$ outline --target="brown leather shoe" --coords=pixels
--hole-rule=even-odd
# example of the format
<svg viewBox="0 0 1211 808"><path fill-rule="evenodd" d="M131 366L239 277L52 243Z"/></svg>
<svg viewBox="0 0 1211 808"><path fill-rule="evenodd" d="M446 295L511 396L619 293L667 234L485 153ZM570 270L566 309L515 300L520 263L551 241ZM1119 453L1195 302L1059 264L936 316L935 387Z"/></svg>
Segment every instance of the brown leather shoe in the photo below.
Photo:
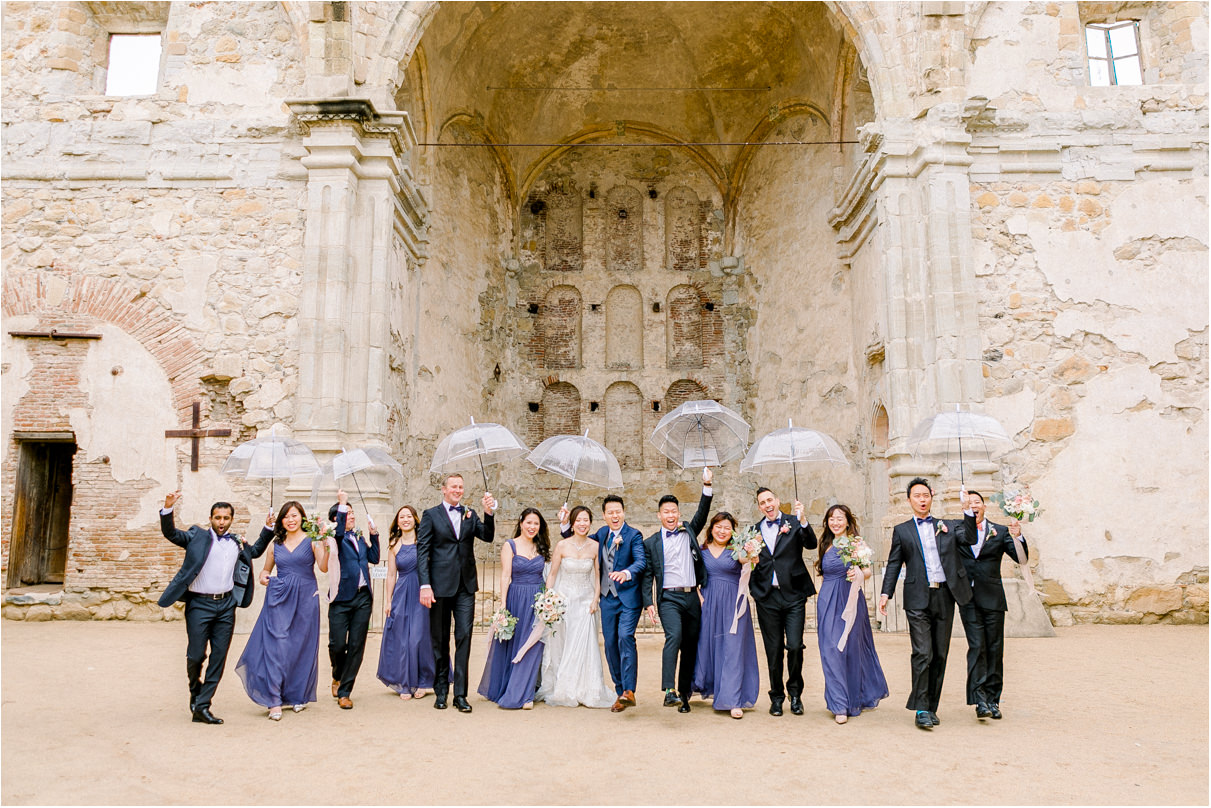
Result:
<svg viewBox="0 0 1211 808"><path fill-rule="evenodd" d="M630 706L637 706L636 698L634 692L626 689L621 696L619 700Z"/></svg>
<svg viewBox="0 0 1211 808"><path fill-rule="evenodd" d="M625 710L627 705L626 704L620 695L611 708L611 712L619 713Z"/></svg>
<svg viewBox="0 0 1211 808"><path fill-rule="evenodd" d="M337 680L333 680L331 686L331 694L333 698L339 698L338 691L340 682Z"/></svg>
<svg viewBox="0 0 1211 808"><path fill-rule="evenodd" d="M353 708L353 704L352 700L348 697L340 697L338 700L338 704L341 709L349 710Z"/></svg>

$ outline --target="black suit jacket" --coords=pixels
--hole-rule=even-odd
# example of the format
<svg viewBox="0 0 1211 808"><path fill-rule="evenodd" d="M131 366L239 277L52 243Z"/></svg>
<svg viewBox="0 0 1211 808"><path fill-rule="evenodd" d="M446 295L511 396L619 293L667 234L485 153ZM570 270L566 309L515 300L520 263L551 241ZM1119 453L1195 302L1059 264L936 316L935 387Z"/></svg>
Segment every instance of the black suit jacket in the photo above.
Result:
<svg viewBox="0 0 1211 808"><path fill-rule="evenodd" d="M882 594L893 597L901 568L906 570L903 591L904 609L926 609L929 602L929 585L921 543L914 519L910 519L895 526L884 575ZM942 567L947 579L946 583L956 603L963 606L971 600L971 587L967 572L960 560L956 546L960 544L973 544L975 540L974 531L969 535L961 522L948 520L935 520L935 538ZM936 527L936 523L945 523L948 529L944 534Z"/></svg>
<svg viewBox="0 0 1211 808"><path fill-rule="evenodd" d="M195 525L186 530L175 529L173 513L161 514L161 529L164 536L174 544L185 549L185 557L180 568L158 601L158 605L166 607L177 601L184 601L188 592L188 588L204 566L212 546L210 528ZM264 527L257 541L252 547L242 540L238 540L239 550L233 574L233 596L238 607L246 607L252 603L255 582L251 565L252 559L259 558L264 552L273 538L273 532Z"/></svg>
<svg viewBox="0 0 1211 808"><path fill-rule="evenodd" d="M494 538L494 517L486 513L482 521L472 509L466 509L457 536L453 530L444 502L425 511L417 531L418 577L421 586L430 585L435 597L453 597L463 585L471 593L478 591L477 571L472 540L479 539L490 544Z"/></svg>
<svg viewBox="0 0 1211 808"><path fill-rule="evenodd" d="M651 606L654 602L658 606L663 596L663 569L664 557L663 552L662 527L644 541L647 562L644 569L641 585L642 601L643 607ZM691 520L682 522L682 527L686 532L690 547L690 553L697 586L701 587L705 585L707 574L697 538L706 523L709 512L712 496L703 494L700 498L697 510ZM655 598L652 591L653 582L655 586Z"/></svg>
<svg viewBox="0 0 1211 808"><path fill-rule="evenodd" d="M1001 557L1007 555L1022 564L1023 559L1018 558L1007 526L986 521L991 535L987 536L977 558L974 554L974 543L978 536L978 526L973 515L964 517L964 531L974 538L972 544L960 543L958 547L959 557L968 574L972 589L972 602L981 609L997 611L1008 611L1001 575ZM1025 557L1029 552L1024 537L1019 537Z"/></svg>
<svg viewBox="0 0 1211 808"><path fill-rule="evenodd" d="M779 534L772 556L767 545L762 548L756 567L752 570L749 588L751 595L759 601L769 597L774 591L772 582L774 571L778 574L779 590L792 597L806 599L816 594L816 589L803 558L803 550L817 548L817 539L810 524L801 524L794 515L782 514L781 520L791 528L787 532ZM760 522L753 526L760 537Z"/></svg>

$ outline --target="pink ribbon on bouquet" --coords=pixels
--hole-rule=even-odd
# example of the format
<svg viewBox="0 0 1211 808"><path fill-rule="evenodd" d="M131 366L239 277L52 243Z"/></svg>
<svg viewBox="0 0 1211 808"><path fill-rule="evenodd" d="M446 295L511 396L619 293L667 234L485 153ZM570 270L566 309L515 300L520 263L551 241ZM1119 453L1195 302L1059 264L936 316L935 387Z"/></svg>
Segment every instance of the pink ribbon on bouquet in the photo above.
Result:
<svg viewBox="0 0 1211 808"><path fill-rule="evenodd" d="M1033 577L1021 543L1020 538L1015 536L1010 532L1010 537L1017 555L1018 563L1024 579L1031 590L1034 591L1034 586Z"/></svg>
<svg viewBox="0 0 1211 808"><path fill-rule="evenodd" d="M748 586L751 575L752 565L746 562L742 566L741 572L738 584L738 601L736 605L733 621L728 633L734 634L737 632L739 619L747 612L749 607L748 590Z"/></svg>
<svg viewBox="0 0 1211 808"><path fill-rule="evenodd" d="M846 604L842 613L844 628L837 644L837 649L842 652L845 650L850 632L856 619L858 603L864 581L864 576L860 567L850 567L858 571L858 577L851 582Z"/></svg>
<svg viewBox="0 0 1211 808"><path fill-rule="evenodd" d="M338 593L340 581L340 573L339 552L334 538L328 538L323 541L329 549L328 575L328 584L327 601L330 603L334 601Z"/></svg>
<svg viewBox="0 0 1211 808"><path fill-rule="evenodd" d="M542 638L546 625L536 614L530 635L527 638L525 642L512 660L513 663L518 663L535 644Z"/></svg>

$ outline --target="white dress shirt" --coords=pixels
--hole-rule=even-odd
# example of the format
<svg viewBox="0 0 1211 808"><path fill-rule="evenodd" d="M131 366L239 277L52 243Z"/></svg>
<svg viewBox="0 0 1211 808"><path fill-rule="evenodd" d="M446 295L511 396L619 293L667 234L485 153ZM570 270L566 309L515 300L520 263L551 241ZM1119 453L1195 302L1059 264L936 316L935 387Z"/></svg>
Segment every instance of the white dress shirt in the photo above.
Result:
<svg viewBox="0 0 1211 808"><path fill-rule="evenodd" d="M356 553L358 540L356 533L352 531L346 531L346 537L353 545ZM364 574L361 573L359 568L359 588L367 586ZM338 511L344 513L348 513L349 509L348 505L338 505Z"/></svg>
<svg viewBox="0 0 1211 808"><path fill-rule="evenodd" d="M915 524L922 544L925 566L929 583L941 583L946 582L946 576L941 563L935 533L936 520L930 520L923 523L914 517Z"/></svg>
<svg viewBox="0 0 1211 808"><path fill-rule="evenodd" d="M188 588L190 592L213 595L224 594L233 590L234 569L239 553L238 540L220 540L212 528L209 531L211 542L211 547L203 566ZM161 515L172 514L172 509L161 509Z"/></svg>
<svg viewBox="0 0 1211 808"><path fill-rule="evenodd" d="M443 506L446 510L447 515L451 522L452 529L456 538L460 535L461 522L464 517L465 510L460 512L457 508L459 506L452 506L443 501Z"/></svg>
<svg viewBox="0 0 1211 808"><path fill-rule="evenodd" d="M762 518L759 527L762 537L772 557L783 522L784 517L780 516L778 521L772 524L766 518ZM772 577L771 584L774 588L778 588L779 584L776 572L772 572Z"/></svg>
<svg viewBox="0 0 1211 808"><path fill-rule="evenodd" d="M977 541L973 547L972 550L974 557L978 558L986 538L988 523L985 518L977 527Z"/></svg>
<svg viewBox="0 0 1211 808"><path fill-rule="evenodd" d="M670 531L661 527L664 562L663 588L667 589L671 588L694 587L696 583L689 544L692 538L687 530L680 526L676 531Z"/></svg>

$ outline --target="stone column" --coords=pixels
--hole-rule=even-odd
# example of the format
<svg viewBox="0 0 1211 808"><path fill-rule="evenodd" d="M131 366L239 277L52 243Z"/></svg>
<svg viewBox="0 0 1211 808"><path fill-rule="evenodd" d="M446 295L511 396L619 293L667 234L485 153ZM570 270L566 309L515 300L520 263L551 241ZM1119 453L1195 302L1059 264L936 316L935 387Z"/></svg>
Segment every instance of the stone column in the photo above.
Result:
<svg viewBox="0 0 1211 808"><path fill-rule="evenodd" d="M388 310L392 278L405 273L398 256L423 261L426 210L405 162L415 140L405 112L377 112L371 102L360 99L325 99L288 102L296 120L306 133L303 142L308 154L301 161L309 173L302 290L299 321L300 379L295 425L297 435L316 451L331 452L357 445L376 444L386 447L388 349L391 325ZM400 242L407 250L394 249Z"/></svg>

